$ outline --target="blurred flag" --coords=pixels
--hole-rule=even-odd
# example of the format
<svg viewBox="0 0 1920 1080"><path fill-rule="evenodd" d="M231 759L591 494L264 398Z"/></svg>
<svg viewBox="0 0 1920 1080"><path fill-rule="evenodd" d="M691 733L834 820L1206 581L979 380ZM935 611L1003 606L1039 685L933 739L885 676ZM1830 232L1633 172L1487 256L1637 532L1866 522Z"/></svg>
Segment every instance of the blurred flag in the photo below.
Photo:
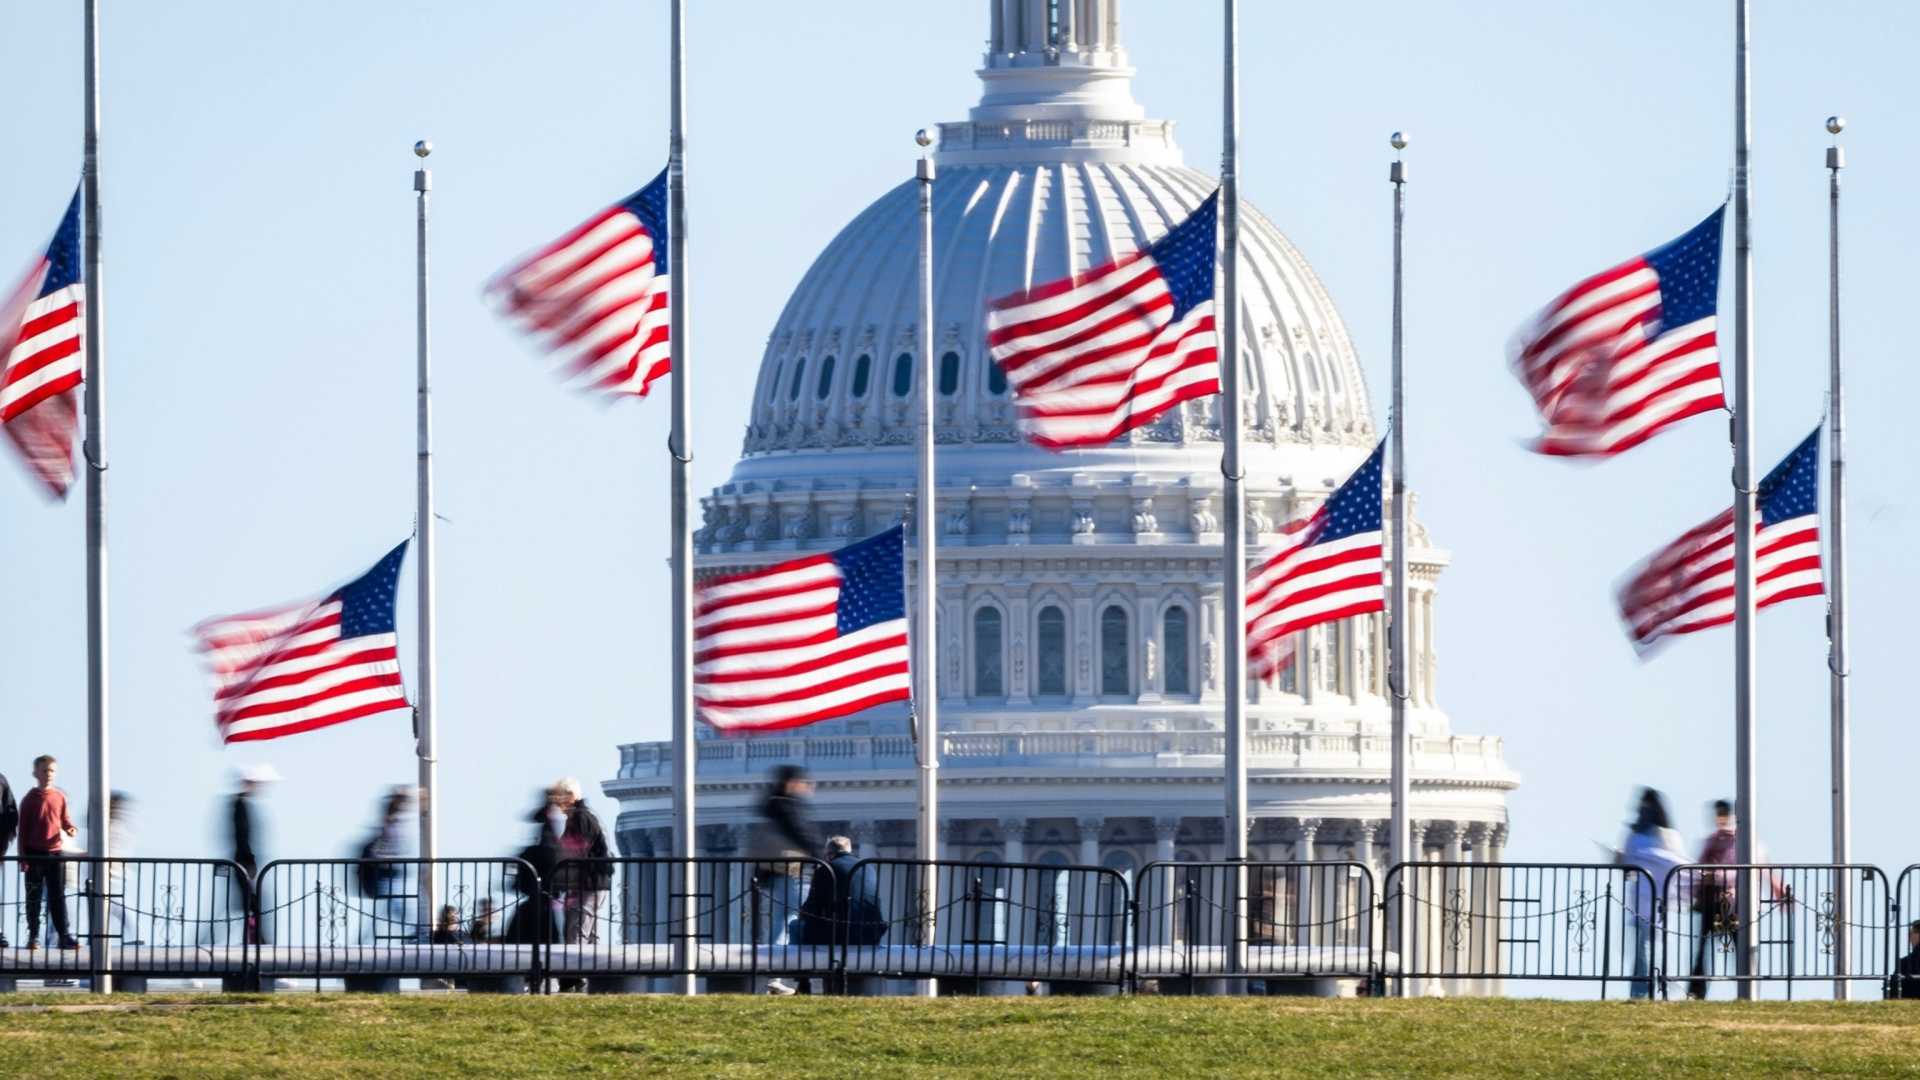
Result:
<svg viewBox="0 0 1920 1080"><path fill-rule="evenodd" d="M615 395L646 395L652 383L670 371L669 314L669 245L666 208L666 175L664 171L640 191L597 214L550 245L494 278L485 293L500 313L537 338L556 356L562 376L580 389Z"/></svg>
<svg viewBox="0 0 1920 1080"><path fill-rule="evenodd" d="M194 629L216 681L216 719L225 742L266 740L323 727L382 712L408 709L398 664L395 607L397 579L408 545L404 541L361 577L320 599L262 612L209 620Z"/></svg>
<svg viewBox="0 0 1920 1080"><path fill-rule="evenodd" d="M990 306L987 322L990 354L1015 391L1023 429L1032 442L1057 448L1100 445L1154 421L1183 401L1220 392L1214 298L1218 192L1150 248L1118 261L999 300Z"/></svg>
<svg viewBox="0 0 1920 1080"><path fill-rule="evenodd" d="M1382 483L1383 441L1351 476L1311 514L1284 527L1285 538L1250 575L1246 604L1248 663L1256 678L1267 679L1293 661L1294 634L1313 625L1385 610Z"/></svg>
<svg viewBox="0 0 1920 1080"><path fill-rule="evenodd" d="M699 715L717 729L753 731L795 727L845 715L882 703L910 698L908 633L904 589L904 529L897 527L836 551L701 583L694 608L695 692Z"/></svg>
<svg viewBox="0 0 1920 1080"><path fill-rule="evenodd" d="M1662 637L1731 623L1734 612L1734 515L1731 508L1685 534L1638 568L1619 592L1620 615L1637 647L1644 650ZM1754 540L1755 608L1760 608L1794 598L1823 595L1818 522L1819 444L1818 429L1762 480L1757 493L1759 517Z"/></svg>
<svg viewBox="0 0 1920 1080"><path fill-rule="evenodd" d="M45 254L31 265L21 284L0 305L0 425L31 472L57 496L64 497L74 478L72 446L78 418L76 393L83 376L83 278L80 193L77 189Z"/></svg>
<svg viewBox="0 0 1920 1080"><path fill-rule="evenodd" d="M1716 344L1716 314L1724 205L1679 239L1576 284L1551 303L1518 338L1513 361L1515 372L1534 399L1547 426L1534 448L1542 453L1563 456L1608 456L1623 452L1687 417L1725 407Z"/></svg>

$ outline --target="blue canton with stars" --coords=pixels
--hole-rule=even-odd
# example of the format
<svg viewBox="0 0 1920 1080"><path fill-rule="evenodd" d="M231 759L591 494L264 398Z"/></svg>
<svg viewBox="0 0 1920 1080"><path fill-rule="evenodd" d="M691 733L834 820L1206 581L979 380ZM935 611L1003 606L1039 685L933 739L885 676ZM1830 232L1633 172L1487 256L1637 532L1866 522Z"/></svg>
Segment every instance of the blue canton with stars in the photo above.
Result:
<svg viewBox="0 0 1920 1080"><path fill-rule="evenodd" d="M37 298L47 296L82 280L81 239L80 233L81 219L80 191L77 189L46 252L48 267L44 283Z"/></svg>
<svg viewBox="0 0 1920 1080"><path fill-rule="evenodd" d="M1691 231L1643 256L1657 274L1661 296L1661 324L1669 329L1682 326L1716 315L1719 284L1719 265L1725 209L1723 204Z"/></svg>
<svg viewBox="0 0 1920 1080"><path fill-rule="evenodd" d="M652 182L621 202L621 207L634 214L654 241L653 257L656 273L663 275L669 273L669 235L667 225L667 173L664 169Z"/></svg>
<svg viewBox="0 0 1920 1080"><path fill-rule="evenodd" d="M409 542L403 541L363 576L338 590L334 595L342 604L340 630L342 639L394 633L397 580Z"/></svg>
<svg viewBox="0 0 1920 1080"><path fill-rule="evenodd" d="M1218 206L1218 191L1211 195L1184 221L1148 249L1174 301L1171 322L1180 322L1194 306L1213 300L1214 295Z"/></svg>
<svg viewBox="0 0 1920 1080"><path fill-rule="evenodd" d="M837 634L844 636L878 623L905 618L904 583L904 528L897 526L875 536L830 553L843 578L837 608Z"/></svg>
<svg viewBox="0 0 1920 1080"><path fill-rule="evenodd" d="M1756 494L1763 526L1770 526L1795 518L1816 514L1818 509L1818 489L1821 431L1817 429L1761 481Z"/></svg>
<svg viewBox="0 0 1920 1080"><path fill-rule="evenodd" d="M1382 492L1383 454L1385 445L1384 439L1363 464L1334 492L1325 505L1325 525L1316 543L1331 542L1359 534L1380 531L1383 527Z"/></svg>

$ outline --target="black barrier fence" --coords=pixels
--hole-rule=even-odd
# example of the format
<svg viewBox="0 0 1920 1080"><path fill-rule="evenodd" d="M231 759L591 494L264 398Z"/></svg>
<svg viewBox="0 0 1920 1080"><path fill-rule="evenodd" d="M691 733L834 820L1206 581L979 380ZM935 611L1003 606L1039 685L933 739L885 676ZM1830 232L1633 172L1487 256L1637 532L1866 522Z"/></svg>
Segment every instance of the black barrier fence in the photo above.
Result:
<svg viewBox="0 0 1920 1080"><path fill-rule="evenodd" d="M1127 878L1109 868L1045 864L866 859L853 866L848 893L852 900L849 933L841 951L843 971L850 977L1125 984L1129 981L1129 952L1133 905Z"/></svg>
<svg viewBox="0 0 1920 1080"><path fill-rule="evenodd" d="M664 858L565 859L552 873L547 892L559 915L545 957L547 974L565 980L644 977L697 973L710 978L756 979L762 977L829 975L838 968L838 941L832 903L837 879L828 864L815 859L767 860L704 857L687 860Z"/></svg>
<svg viewBox="0 0 1920 1080"><path fill-rule="evenodd" d="M1224 862L1148 863L1136 877L1137 910L1132 956L1135 980L1184 981L1234 974L1263 979L1312 977L1374 980L1379 968L1377 941L1379 913L1371 869L1358 862L1233 863Z"/></svg>
<svg viewBox="0 0 1920 1080"><path fill-rule="evenodd" d="M840 863L723 858L564 860L543 876L522 859L277 860L254 877L227 860L95 859L0 858L0 979L75 980L102 974L159 979L219 978L236 982L340 978L370 988L410 977L480 991L698 973L711 989L759 989L761 979L825 977L830 990L860 979L941 979L958 991L976 983L1029 981L1176 990L1208 980L1358 979L1400 993L1498 994L1518 981L1583 982L1610 993L1702 994L1713 981L1766 983L1789 995L1883 982L1888 996L1920 996L1920 950L1907 941L1907 923L1920 917L1920 866L1907 867L1893 888L1878 868L1862 865L1682 866L1659 881L1624 865L1428 862L1391 867L1377 895L1371 871L1362 863L1150 863L1131 878L1109 869L1074 865L874 859ZM1753 964L1742 974L1736 957L1741 889L1754 895Z"/></svg>
<svg viewBox="0 0 1920 1080"><path fill-rule="evenodd" d="M1666 876L1661 905L1666 924L1663 967L1667 996L1705 997L1712 981L1782 983L1789 998L1796 983L1887 981L1900 909L1883 873L1873 865L1731 864L1679 866ZM1752 962L1742 974L1738 957L1742 904L1749 889L1753 898Z"/></svg>
<svg viewBox="0 0 1920 1080"><path fill-rule="evenodd" d="M237 936L229 946L227 932L242 927L254 909L251 883L242 868L224 860L177 860L72 856L0 858L0 977L26 977L53 980L87 978L106 971L129 977L187 978L236 977L248 971L249 957ZM93 918L96 901L102 918Z"/></svg>
<svg viewBox="0 0 1920 1080"><path fill-rule="evenodd" d="M405 977L491 980L538 977L543 967L542 949L556 934L560 915L534 868L518 858L400 860L277 860L260 868L258 915L244 927L245 942L254 949L254 972L261 978L395 979Z"/></svg>
<svg viewBox="0 0 1920 1080"><path fill-rule="evenodd" d="M1658 886L1646 871L1627 865L1437 862L1395 865L1388 873L1384 893L1384 941L1399 993L1498 994L1506 980L1596 982L1603 997L1622 983L1641 997L1650 994L1657 955L1657 925L1652 918Z"/></svg>

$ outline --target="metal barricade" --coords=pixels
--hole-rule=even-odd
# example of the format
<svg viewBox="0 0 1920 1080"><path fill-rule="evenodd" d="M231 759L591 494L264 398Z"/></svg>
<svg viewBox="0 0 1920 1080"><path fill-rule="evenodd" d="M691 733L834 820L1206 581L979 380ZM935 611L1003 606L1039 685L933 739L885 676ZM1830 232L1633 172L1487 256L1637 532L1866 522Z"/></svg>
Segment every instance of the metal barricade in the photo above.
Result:
<svg viewBox="0 0 1920 1080"><path fill-rule="evenodd" d="M559 915L536 871L518 858L438 859L385 859L277 860L260 869L257 932L253 937L255 971L260 978L343 978L352 981L415 977L490 982L512 978L539 978L543 971L543 950L558 932Z"/></svg>
<svg viewBox="0 0 1920 1080"><path fill-rule="evenodd" d="M1657 887L1651 876L1638 867L1610 864L1436 862L1402 863L1390 869L1385 882L1383 943L1401 994L1497 995L1508 981L1584 981L1597 983L1604 998L1614 983L1630 983L1637 995L1648 995L1657 976Z"/></svg>
<svg viewBox="0 0 1920 1080"><path fill-rule="evenodd" d="M711 978L803 977L831 975L838 957L827 908L821 906L834 895L834 871L819 859L762 860L702 856L694 859L624 858L562 860L552 875L547 889L560 915L555 942L547 949L548 974L564 979L661 976L694 973ZM689 913L697 926L691 941L684 934Z"/></svg>
<svg viewBox="0 0 1920 1080"><path fill-rule="evenodd" d="M1668 873L1663 889L1663 908L1669 917L1663 945L1667 995L1672 996L1677 983L1688 997L1705 997L1712 982L1781 983L1790 999L1797 984L1887 981L1894 916L1886 876L1871 865L1789 864L1698 864L1678 867ZM1738 944L1742 889L1755 888L1757 906L1751 971L1739 973Z"/></svg>
<svg viewBox="0 0 1920 1080"><path fill-rule="evenodd" d="M242 937L253 909L253 885L245 871L231 861L202 859L95 858L73 856L0 858L0 954L0 976L73 980L109 972L119 976L162 979L237 978L247 973L251 959ZM96 896L102 902L104 922L95 926L91 912Z"/></svg>
<svg viewBox="0 0 1920 1080"><path fill-rule="evenodd" d="M1008 980L1126 985L1134 907L1126 878L1109 868L1031 863L992 863L874 858L858 862L850 873L851 925L841 956L846 975L912 979Z"/></svg>
<svg viewBox="0 0 1920 1080"><path fill-rule="evenodd" d="M1915 929L1920 923L1920 865L1909 865L1900 872L1890 899L1888 944L1888 980L1883 992L1887 998L1920 999L1920 929Z"/></svg>
<svg viewBox="0 0 1920 1080"><path fill-rule="evenodd" d="M1356 978L1371 981L1378 971L1376 898L1372 873L1363 863L1341 861L1236 863L1210 862L1149 862L1135 878L1136 918L1132 944L1132 975L1138 980L1191 979L1235 974L1264 980L1294 978ZM1234 919L1234 897L1239 896L1242 919Z"/></svg>

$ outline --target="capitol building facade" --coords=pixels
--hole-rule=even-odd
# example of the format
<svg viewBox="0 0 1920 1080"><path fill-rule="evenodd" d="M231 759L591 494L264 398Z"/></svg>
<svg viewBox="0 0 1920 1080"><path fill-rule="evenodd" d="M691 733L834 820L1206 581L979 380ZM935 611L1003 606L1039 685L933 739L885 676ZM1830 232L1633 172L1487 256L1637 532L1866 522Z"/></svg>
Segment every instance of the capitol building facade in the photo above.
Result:
<svg viewBox="0 0 1920 1080"><path fill-rule="evenodd" d="M986 355L983 312L989 300L1133 253L1159 238L1216 188L1216 179L1184 165L1171 122L1149 118L1133 99L1116 0L989 0L990 44L979 73L984 94L967 119L940 125L934 198L940 810L944 858L1110 867L1131 878L1148 861L1219 859L1224 852L1220 400L1196 400L1106 448L1058 453L1022 441L1007 386ZM707 577L831 549L907 520L915 463L917 184L911 179L878 198L831 241L794 291L769 338L753 394L742 457L729 479L703 500L696 572ZM1272 860L1359 860L1385 875L1390 749L1384 618L1376 614L1305 631L1292 670L1248 689L1251 857ZM1244 206L1241 311L1249 548L1274 544L1280 524L1325 498L1381 438L1359 363L1334 303L1298 251L1265 215ZM823 831L849 834L862 855L912 857L917 758L905 708L891 706L789 732L729 738L703 728L697 754L700 854L745 854L769 769L796 762L818 781L815 816ZM1449 558L1416 519L1410 526L1410 715L1414 838L1429 859L1497 861L1509 830L1505 795L1518 784L1496 736L1457 734L1439 702L1438 583ZM622 745L619 772L603 789L619 802L618 843L626 856L670 854L671 756L665 741Z"/></svg>

